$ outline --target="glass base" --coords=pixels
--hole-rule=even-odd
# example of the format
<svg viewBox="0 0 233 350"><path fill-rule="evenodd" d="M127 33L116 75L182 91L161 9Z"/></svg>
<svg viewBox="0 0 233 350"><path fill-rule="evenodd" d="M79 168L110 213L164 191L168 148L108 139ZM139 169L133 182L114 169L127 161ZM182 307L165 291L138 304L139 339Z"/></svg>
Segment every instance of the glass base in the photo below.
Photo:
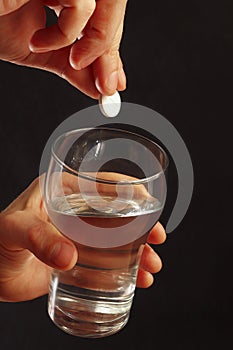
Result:
<svg viewBox="0 0 233 350"><path fill-rule="evenodd" d="M56 304L53 308L49 303L49 314L54 323L62 330L72 335L87 338L99 338L109 336L121 330L127 323L129 316L133 295L128 299L123 301L89 300L82 297L80 298L76 296L64 295L56 298Z"/></svg>

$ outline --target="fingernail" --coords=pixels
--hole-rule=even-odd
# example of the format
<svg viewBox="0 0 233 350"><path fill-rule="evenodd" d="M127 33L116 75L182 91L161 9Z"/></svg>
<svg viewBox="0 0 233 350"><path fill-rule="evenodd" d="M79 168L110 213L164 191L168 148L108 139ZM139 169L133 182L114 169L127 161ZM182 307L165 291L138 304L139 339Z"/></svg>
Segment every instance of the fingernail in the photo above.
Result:
<svg viewBox="0 0 233 350"><path fill-rule="evenodd" d="M29 43L29 48L31 52L36 53L41 53L48 52L49 50L45 48L40 48L36 47L31 43Z"/></svg>
<svg viewBox="0 0 233 350"><path fill-rule="evenodd" d="M115 71L111 73L106 80L105 85L106 89L114 93L115 92L117 88L118 78L118 71Z"/></svg>
<svg viewBox="0 0 233 350"><path fill-rule="evenodd" d="M51 262L57 266L58 267L65 267L69 265L73 257L74 253L74 248L70 244L63 242L59 242L54 245L54 246L51 253Z"/></svg>
<svg viewBox="0 0 233 350"><path fill-rule="evenodd" d="M99 94L104 94L102 89L101 88L100 84L99 83L99 78L97 77L95 81L95 83L96 89L101 93Z"/></svg>
<svg viewBox="0 0 233 350"><path fill-rule="evenodd" d="M97 57L91 57L84 59L79 62L75 62L75 61L71 56L70 58L70 65L76 70L81 70L85 68L93 62L96 58Z"/></svg>

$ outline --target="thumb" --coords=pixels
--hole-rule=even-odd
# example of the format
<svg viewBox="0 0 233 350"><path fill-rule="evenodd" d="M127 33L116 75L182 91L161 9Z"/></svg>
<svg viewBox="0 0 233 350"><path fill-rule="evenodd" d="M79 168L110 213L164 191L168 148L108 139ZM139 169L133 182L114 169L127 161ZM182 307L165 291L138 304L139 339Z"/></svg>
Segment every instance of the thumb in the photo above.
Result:
<svg viewBox="0 0 233 350"><path fill-rule="evenodd" d="M35 255L40 260L51 267L63 270L68 270L73 267L77 260L77 251L75 245L69 240L59 233L59 231L50 223L41 220L38 216L34 214L32 210L28 210L26 211L17 211L13 213L4 215L1 219L0 225L1 239L2 244L8 249L12 251L18 249L27 249Z"/></svg>
<svg viewBox="0 0 233 350"><path fill-rule="evenodd" d="M100 57L95 60L92 65L92 70L96 86L99 92L104 95L110 95L114 94L117 89L118 85L119 75L119 62L120 62L118 50L113 50L113 51L106 53L105 53Z"/></svg>

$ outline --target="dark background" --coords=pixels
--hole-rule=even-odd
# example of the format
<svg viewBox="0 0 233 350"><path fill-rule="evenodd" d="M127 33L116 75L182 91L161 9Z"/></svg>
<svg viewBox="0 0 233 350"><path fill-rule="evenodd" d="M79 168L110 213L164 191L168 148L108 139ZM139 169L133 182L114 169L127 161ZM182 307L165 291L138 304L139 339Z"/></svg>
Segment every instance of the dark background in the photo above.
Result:
<svg viewBox="0 0 233 350"><path fill-rule="evenodd" d="M140 1L129 1L122 47L122 53L128 77L128 88L122 95L122 99L149 107L159 112L171 122L182 136L191 154L195 173L195 188L191 205L185 218L175 232L169 235L165 244L155 248L163 259L164 268L157 276L153 287L147 290L137 290L129 324L118 334L102 340L87 340L70 336L57 329L48 318L46 311L46 297L23 303L0 303L0 349L76 349L117 349L121 347L132 349L148 349L155 348L160 350L177 349L211 349L218 344L223 349L232 348L232 258L232 152L232 133L233 39L233 1L170 0ZM0 88L1 104L0 135L1 183L0 187L1 209L17 196L38 174L39 161L46 141L55 128L66 118L77 111L96 103L59 78L49 73L0 62ZM174 193L172 177L176 175L172 166L169 173L170 192ZM172 197L168 202L168 208L172 203ZM166 218L161 218L165 225Z"/></svg>

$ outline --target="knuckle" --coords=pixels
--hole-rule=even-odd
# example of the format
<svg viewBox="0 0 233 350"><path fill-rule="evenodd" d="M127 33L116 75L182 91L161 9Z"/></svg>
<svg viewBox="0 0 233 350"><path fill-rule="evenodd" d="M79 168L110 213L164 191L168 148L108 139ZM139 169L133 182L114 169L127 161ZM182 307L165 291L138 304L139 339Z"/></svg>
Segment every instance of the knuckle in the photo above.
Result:
<svg viewBox="0 0 233 350"><path fill-rule="evenodd" d="M27 237L29 244L34 248L35 248L39 245L37 244L40 243L43 231L43 226L40 222L39 224L37 223L38 224L33 224L32 226L28 228Z"/></svg>
<svg viewBox="0 0 233 350"><path fill-rule="evenodd" d="M118 49L114 49L110 48L105 51L105 55L107 55L108 59L112 61L110 62L113 62L117 69L119 66L119 53ZM135 195L137 195L137 190L139 190L140 193L140 189L137 189L135 191Z"/></svg>
<svg viewBox="0 0 233 350"><path fill-rule="evenodd" d="M107 49L111 43L111 38L109 37L107 29L103 28L100 29L94 26L92 26L88 31L87 35L92 38L93 38L99 42L103 48Z"/></svg>

